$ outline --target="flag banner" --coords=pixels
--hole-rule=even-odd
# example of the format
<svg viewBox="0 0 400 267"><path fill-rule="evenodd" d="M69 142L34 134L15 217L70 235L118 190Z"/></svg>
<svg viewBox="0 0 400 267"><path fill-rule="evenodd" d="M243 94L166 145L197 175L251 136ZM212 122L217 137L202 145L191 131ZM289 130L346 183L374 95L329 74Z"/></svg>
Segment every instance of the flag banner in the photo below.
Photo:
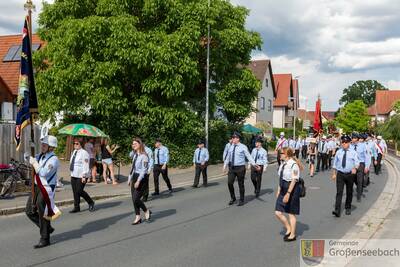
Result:
<svg viewBox="0 0 400 267"><path fill-rule="evenodd" d="M314 137L319 135L323 130L322 119L321 106L321 102L319 98L316 103L316 105L314 117L314 122L313 126L314 132Z"/></svg>
<svg viewBox="0 0 400 267"><path fill-rule="evenodd" d="M34 80L32 59L31 42L28 25L29 25L29 19L27 16L25 20L22 37L22 44L20 66L20 70L19 87L17 101L17 114L15 130L15 141L18 152L21 142L22 130L29 124L33 114L36 114L38 111L38 105L35 86Z"/></svg>

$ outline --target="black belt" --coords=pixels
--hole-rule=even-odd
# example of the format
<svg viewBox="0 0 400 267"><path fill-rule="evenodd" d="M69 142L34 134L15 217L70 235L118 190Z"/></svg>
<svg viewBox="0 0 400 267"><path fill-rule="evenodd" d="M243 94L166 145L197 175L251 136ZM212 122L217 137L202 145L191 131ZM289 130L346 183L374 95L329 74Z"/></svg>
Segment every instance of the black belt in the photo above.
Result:
<svg viewBox="0 0 400 267"><path fill-rule="evenodd" d="M351 172L347 173L342 172L340 171L336 171L339 173L344 175L348 175L353 174Z"/></svg>
<svg viewBox="0 0 400 267"><path fill-rule="evenodd" d="M239 165L235 166L231 166L231 168L236 168L245 167L245 165Z"/></svg>

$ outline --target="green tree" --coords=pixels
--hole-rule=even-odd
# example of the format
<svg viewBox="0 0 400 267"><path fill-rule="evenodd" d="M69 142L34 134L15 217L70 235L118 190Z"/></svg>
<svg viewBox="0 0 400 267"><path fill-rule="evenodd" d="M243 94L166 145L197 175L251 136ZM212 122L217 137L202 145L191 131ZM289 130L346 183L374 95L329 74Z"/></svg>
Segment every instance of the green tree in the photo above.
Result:
<svg viewBox="0 0 400 267"><path fill-rule="evenodd" d="M396 114L400 114L400 102L399 100L395 102L392 109Z"/></svg>
<svg viewBox="0 0 400 267"><path fill-rule="evenodd" d="M339 113L335 120L339 128L342 128L344 132L349 133L355 131L360 132L367 131L370 119L367 113L367 108L363 101L359 100L355 100L354 102L348 104L342 108L341 108Z"/></svg>
<svg viewBox="0 0 400 267"><path fill-rule="evenodd" d="M381 126L379 130L385 138L385 139L389 140L393 140L398 144L400 144L400 114L397 114L393 116Z"/></svg>
<svg viewBox="0 0 400 267"><path fill-rule="evenodd" d="M381 84L375 80L368 80L364 81L358 81L343 90L343 96L340 98L339 103L340 105L345 104L345 105L352 102L356 100L361 100L368 106L372 106L375 102L375 94L376 90L388 90Z"/></svg>
<svg viewBox="0 0 400 267"><path fill-rule="evenodd" d="M115 139L121 139L122 144L135 134L150 139L161 136L179 146L192 145L195 139L203 135L206 77L206 49L207 23L211 24L211 78L213 82L210 90L211 112L217 106L223 106L230 122L238 122L246 118L252 110L251 106L260 88L259 82L251 72L243 67L248 64L253 50L260 48L262 42L258 33L245 29L245 21L249 11L243 7L235 6L224 0L213 0L209 11L205 0L55 0L53 4L44 3L43 10L39 17L39 36L48 44L35 55L35 63L37 67L37 85L42 118L52 118L56 112L63 112L67 121L83 120L94 123L103 129Z"/></svg>

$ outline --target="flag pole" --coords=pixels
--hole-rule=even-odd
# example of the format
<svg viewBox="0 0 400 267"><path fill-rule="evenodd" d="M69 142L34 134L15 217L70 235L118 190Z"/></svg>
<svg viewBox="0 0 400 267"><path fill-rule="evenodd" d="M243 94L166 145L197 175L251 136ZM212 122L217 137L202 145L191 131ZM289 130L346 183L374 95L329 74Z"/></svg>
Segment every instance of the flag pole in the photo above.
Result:
<svg viewBox="0 0 400 267"><path fill-rule="evenodd" d="M24 5L24 9L28 11L28 29L29 39L30 43L29 44L31 53L32 55L32 10L35 10L35 6L32 1L33 0L27 0L27 1ZM30 141L31 156L35 157L35 150L34 125L33 121L34 119L33 115L34 116L32 111L30 111L30 124L31 132L30 130L31 143ZM31 178L31 188L32 202L34 202L35 195L34 188L35 172L33 168L32 167Z"/></svg>

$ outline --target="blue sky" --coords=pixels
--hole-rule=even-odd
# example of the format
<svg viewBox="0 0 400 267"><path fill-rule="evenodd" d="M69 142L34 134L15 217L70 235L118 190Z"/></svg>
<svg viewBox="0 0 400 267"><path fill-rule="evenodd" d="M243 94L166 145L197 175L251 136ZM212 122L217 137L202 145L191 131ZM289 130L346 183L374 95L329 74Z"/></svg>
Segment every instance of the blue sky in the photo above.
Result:
<svg viewBox="0 0 400 267"><path fill-rule="evenodd" d="M247 27L260 33L264 43L261 51L256 51L253 55L254 59L267 58L272 59L272 65L274 73L291 73L295 76L300 76L300 85L301 105L313 110L318 93L321 94L323 110L335 110L339 107L338 100L342 94L342 90L357 80L370 79L375 79L390 89L400 89L400 4L397 0L280 0L232 0L232 4L245 6L251 11L247 21ZM24 0L0 1L0 35L20 33L22 26L24 13L23 6ZM33 17L35 22L41 9L41 1L33 0L37 7Z"/></svg>

